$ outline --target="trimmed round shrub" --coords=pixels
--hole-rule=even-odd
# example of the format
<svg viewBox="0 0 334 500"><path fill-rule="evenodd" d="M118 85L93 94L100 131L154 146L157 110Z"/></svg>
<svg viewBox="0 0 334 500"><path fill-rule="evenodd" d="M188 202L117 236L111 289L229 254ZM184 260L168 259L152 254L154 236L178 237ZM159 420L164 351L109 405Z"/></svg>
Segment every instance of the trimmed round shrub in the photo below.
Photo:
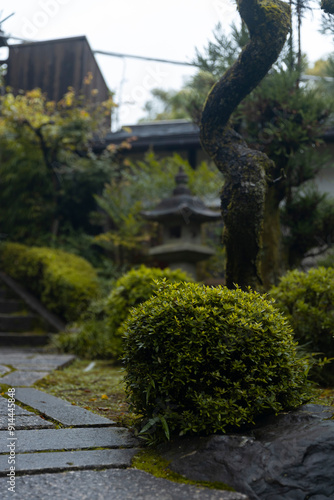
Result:
<svg viewBox="0 0 334 500"><path fill-rule="evenodd" d="M321 358L334 358L334 268L328 268L320 267L312 269L307 273L296 270L288 272L281 280L277 287L272 288L271 295L274 299L277 307L285 314L293 327L295 338L304 349L312 353L318 353ZM326 385L334 385L334 362L320 366L311 367L310 377L321 384Z"/></svg>
<svg viewBox="0 0 334 500"><path fill-rule="evenodd" d="M132 308L147 300L154 294L158 287L157 280L165 279L172 282L192 281L191 277L181 270L172 270L168 268L163 269L155 268L149 268L143 265L140 268L131 270L118 279L113 290L107 299L105 307L106 319L106 324L108 333L112 338L115 351L119 353L122 352L122 326Z"/></svg>
<svg viewBox="0 0 334 500"><path fill-rule="evenodd" d="M48 309L61 317L66 321L75 321L89 304L98 295L98 284L96 272L92 266L84 259L78 256L61 250L44 247L30 247L16 243L6 243L0 246L0 260L1 268L10 276L19 282L37 296Z"/></svg>
<svg viewBox="0 0 334 500"><path fill-rule="evenodd" d="M253 423L260 416L298 407L305 399L307 363L296 355L296 344L293 340L291 328L282 314L267 300L257 292L228 289L224 287L212 288L190 283L174 284L162 282L156 295L132 311L124 326L124 361L126 369L125 377L128 395L132 410L143 417L141 433L150 432L158 439L173 433L199 433L206 434L222 432Z"/></svg>

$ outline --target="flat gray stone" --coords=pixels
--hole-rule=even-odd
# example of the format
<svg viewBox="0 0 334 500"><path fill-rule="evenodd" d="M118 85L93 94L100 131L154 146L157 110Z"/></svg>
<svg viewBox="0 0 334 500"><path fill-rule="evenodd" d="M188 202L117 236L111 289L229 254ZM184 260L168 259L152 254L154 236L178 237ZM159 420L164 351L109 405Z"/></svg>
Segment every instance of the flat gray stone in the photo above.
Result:
<svg viewBox="0 0 334 500"><path fill-rule="evenodd" d="M56 452L18 454L15 455L15 471L27 474L37 471L44 472L58 472L66 470L71 470L93 468L121 468L130 467L132 458L140 450L133 448L131 449L119 449L97 450L78 451ZM9 472L8 455L0 455L0 476L4 476Z"/></svg>
<svg viewBox="0 0 334 500"><path fill-rule="evenodd" d="M116 448L118 447L129 448L137 446L138 442L126 428L112 427L107 428L103 427L101 428L82 428L60 429L22 430L15 431L15 445L16 453L45 451L52 450L74 450L94 448ZM0 452L5 453L7 449L8 439L8 431L0 431Z"/></svg>
<svg viewBox="0 0 334 500"><path fill-rule="evenodd" d="M6 384L15 388L21 386L28 386L32 385L37 381L43 378L48 375L49 375L50 371L14 371L5 376L1 378L1 383Z"/></svg>
<svg viewBox="0 0 334 500"><path fill-rule="evenodd" d="M1 348L0 357L0 363L4 365L8 365L13 366L17 363L23 362L34 357L34 354L30 352L26 352L26 353L22 351L17 352L17 350L15 351L11 351L7 349L5 353L3 348Z"/></svg>
<svg viewBox="0 0 334 500"><path fill-rule="evenodd" d="M32 388L17 388L15 394L16 399L26 404L66 426L78 427L89 426L109 426L116 423L111 420L93 413L78 406L73 405L69 402L43 392Z"/></svg>
<svg viewBox="0 0 334 500"><path fill-rule="evenodd" d="M3 500L49 500L103 500L107 499L118 500L248 500L248 496L238 493L208 489L184 484L174 483L165 479L157 478L139 470L131 469L126 470L114 469L109 469L105 471L93 471L89 470L68 472L53 474L46 474L16 477L15 494L8 490L7 478L0 478L0 486L1 496Z"/></svg>
<svg viewBox="0 0 334 500"><path fill-rule="evenodd" d="M10 350L8 350L7 353L0 352L0 363L6 365L10 365L17 369L25 368L23 369L31 369L36 366L39 371L41 369L38 367L45 367L49 370L64 368L75 360L75 355L64 355L42 354L39 353Z"/></svg>
<svg viewBox="0 0 334 500"><path fill-rule="evenodd" d="M10 363L14 368L21 370L32 370L36 371L53 370L63 368L75 360L75 356L71 355L45 355L37 354L32 357L28 357L23 359L17 359Z"/></svg>
<svg viewBox="0 0 334 500"><path fill-rule="evenodd" d="M33 362L29 363L23 362L12 365L16 370L26 372L30 371L37 372L46 372L48 373L52 371L58 367L54 368L53 367L46 363L42 364L35 361L36 360L30 360Z"/></svg>
<svg viewBox="0 0 334 500"><path fill-rule="evenodd" d="M9 404L8 400L4 397L0 397L0 416L7 416L8 414L8 404ZM14 413L16 416L20 415L24 415L28 416L35 415L35 414L24 409L17 405L15 405L14 408Z"/></svg>
<svg viewBox="0 0 334 500"><path fill-rule="evenodd" d="M8 367L3 365L0 365L0 375L4 375L4 374L9 372L12 370Z"/></svg>
<svg viewBox="0 0 334 500"><path fill-rule="evenodd" d="M55 425L32 413L28 416L24 415L15 415L15 430L32 429L55 428ZM8 417L6 416L0 415L0 430L6 430L8 427Z"/></svg>

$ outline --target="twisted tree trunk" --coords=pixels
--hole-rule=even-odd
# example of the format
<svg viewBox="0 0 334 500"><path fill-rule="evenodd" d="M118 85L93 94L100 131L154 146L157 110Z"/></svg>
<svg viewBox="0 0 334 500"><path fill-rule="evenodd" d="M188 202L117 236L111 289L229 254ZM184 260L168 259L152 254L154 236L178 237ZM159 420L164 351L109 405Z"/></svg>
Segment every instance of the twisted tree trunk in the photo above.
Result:
<svg viewBox="0 0 334 500"><path fill-rule="evenodd" d="M221 208L225 226L224 233L227 260L226 271L226 284L230 289L237 285L243 288L250 286L256 289L260 288L262 284L260 264L264 210L268 180L274 167L273 162L263 153L249 149L245 142L228 124L230 116L238 105L261 81L277 58L283 46L290 28L290 8L287 4L279 0L236 0L240 15L249 29L250 40L234 64L213 87L208 96L203 110L200 127L202 145L224 175L225 181L221 197Z"/></svg>

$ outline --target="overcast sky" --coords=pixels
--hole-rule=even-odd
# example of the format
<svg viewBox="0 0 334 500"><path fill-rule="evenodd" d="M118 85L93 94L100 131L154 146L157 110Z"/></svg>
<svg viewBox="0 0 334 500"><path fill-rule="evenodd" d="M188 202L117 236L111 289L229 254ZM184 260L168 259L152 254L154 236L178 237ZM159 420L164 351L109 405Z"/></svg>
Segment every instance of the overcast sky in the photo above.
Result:
<svg viewBox="0 0 334 500"><path fill-rule="evenodd" d="M219 21L227 31L231 21L238 20L235 5L232 0L171 0L164 2L157 0L71 0L11 0L1 3L2 19L14 11L16 15L7 20L2 27L5 32L17 37L34 40L41 40L86 35L93 50L101 50L190 62L194 55L194 47L202 48L210 37L215 26ZM155 87L170 88L179 88L186 77L194 73L195 68L127 59L119 59L98 54L96 57L109 88L116 92L116 100L120 99L120 87L123 104L120 110L120 121L121 125L134 123L143 115L142 106L150 97L150 90ZM334 44L330 37L321 35L317 31L320 25L320 12L316 12L312 15L308 15L304 22L303 33L303 49L311 62L326 55L334 49Z"/></svg>

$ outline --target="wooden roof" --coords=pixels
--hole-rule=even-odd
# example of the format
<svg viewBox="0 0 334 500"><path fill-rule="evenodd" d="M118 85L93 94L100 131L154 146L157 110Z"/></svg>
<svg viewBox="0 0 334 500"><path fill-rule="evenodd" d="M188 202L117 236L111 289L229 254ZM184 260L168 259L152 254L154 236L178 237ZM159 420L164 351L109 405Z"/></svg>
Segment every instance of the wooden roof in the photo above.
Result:
<svg viewBox="0 0 334 500"><path fill-rule="evenodd" d="M129 127L125 127L119 131L109 133L106 137L106 143L119 144L129 138L134 137L137 139L131 143L133 151L144 151L152 147L156 150L173 150L182 149L190 147L200 148L199 135L199 130L198 126L188 120L181 119L179 120L173 120L159 121L134 125L130 125Z"/></svg>

